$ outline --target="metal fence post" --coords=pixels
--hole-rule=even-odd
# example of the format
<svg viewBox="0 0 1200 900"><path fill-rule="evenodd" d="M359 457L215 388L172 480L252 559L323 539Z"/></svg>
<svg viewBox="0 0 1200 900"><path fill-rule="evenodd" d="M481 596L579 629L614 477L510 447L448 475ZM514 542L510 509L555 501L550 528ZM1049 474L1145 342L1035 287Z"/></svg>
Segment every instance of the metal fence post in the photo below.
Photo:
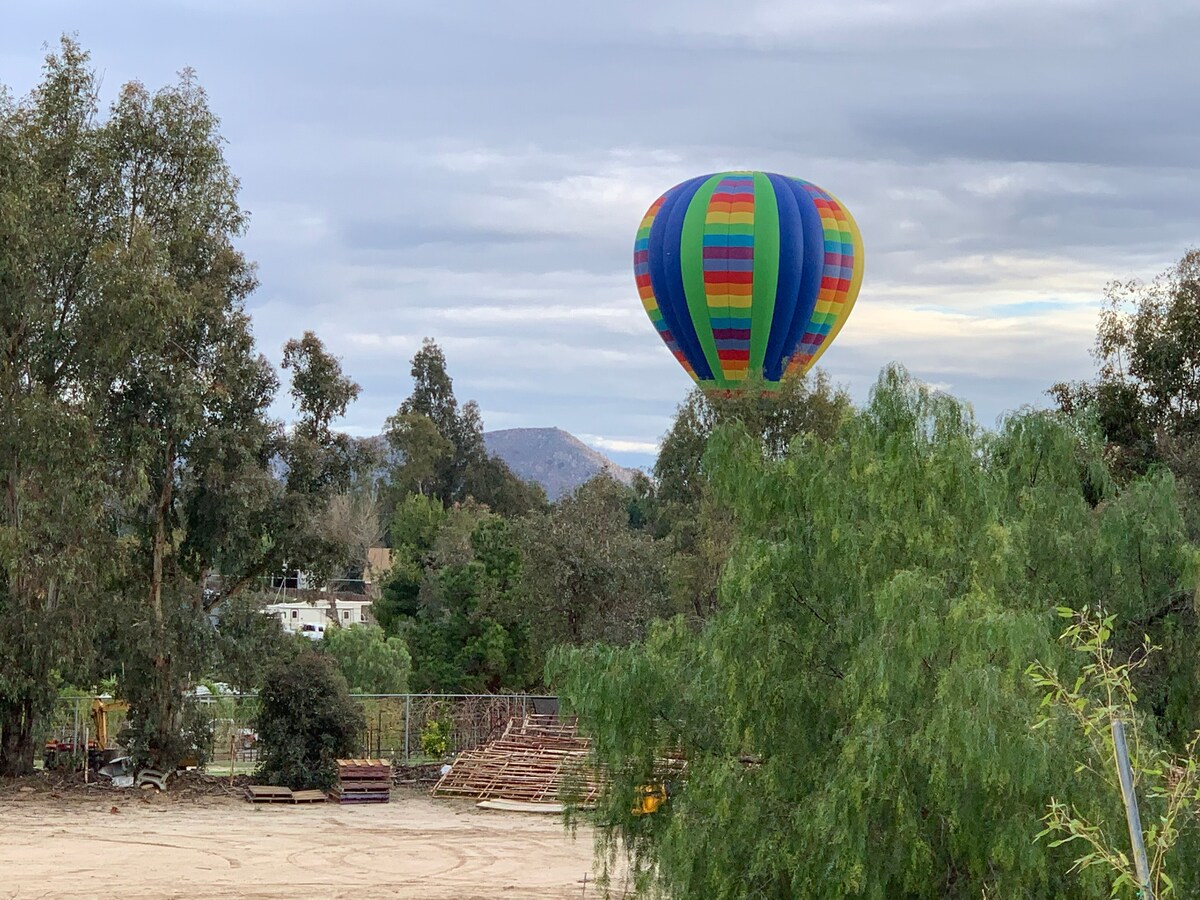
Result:
<svg viewBox="0 0 1200 900"><path fill-rule="evenodd" d="M410 728L411 699L411 695L405 694L405 701L404 728L404 760L407 765L410 758L409 742Z"/></svg>

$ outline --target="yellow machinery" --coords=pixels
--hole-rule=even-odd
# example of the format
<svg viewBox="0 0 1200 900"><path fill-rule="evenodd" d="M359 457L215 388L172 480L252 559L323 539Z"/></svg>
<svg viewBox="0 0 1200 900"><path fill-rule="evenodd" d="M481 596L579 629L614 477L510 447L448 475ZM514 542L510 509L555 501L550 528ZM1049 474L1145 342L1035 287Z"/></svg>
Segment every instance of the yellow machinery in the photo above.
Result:
<svg viewBox="0 0 1200 900"><path fill-rule="evenodd" d="M128 704L124 701L109 700L108 702L97 696L92 702L91 713L96 745L101 750L108 749L108 713L113 712L124 712L128 710Z"/></svg>
<svg viewBox="0 0 1200 900"><path fill-rule="evenodd" d="M667 801L668 795L665 786L660 783L648 785L638 787L638 794L631 812L637 816L653 814Z"/></svg>

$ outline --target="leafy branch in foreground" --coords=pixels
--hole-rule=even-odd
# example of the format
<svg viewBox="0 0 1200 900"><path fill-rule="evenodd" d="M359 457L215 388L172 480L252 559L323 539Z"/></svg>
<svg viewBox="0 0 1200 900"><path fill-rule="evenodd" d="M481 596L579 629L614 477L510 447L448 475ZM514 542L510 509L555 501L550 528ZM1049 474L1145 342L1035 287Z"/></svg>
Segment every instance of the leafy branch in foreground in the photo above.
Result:
<svg viewBox="0 0 1200 900"><path fill-rule="evenodd" d="M1090 659L1071 685L1041 662L1029 666L1028 673L1036 686L1046 691L1041 705L1043 716L1032 726L1039 729L1061 716L1074 723L1087 740L1088 756L1077 763L1075 773L1090 773L1119 798L1121 791L1112 723L1118 720L1129 725L1132 739L1130 758L1135 792L1141 795L1149 827L1144 829L1150 884L1156 898L1175 896L1175 885L1168 873L1168 862L1183 830L1195 816L1200 798L1200 764L1195 756L1200 732L1187 744L1182 757L1168 754L1144 737L1137 711L1137 695L1132 681L1134 673L1148 664L1152 654L1160 650L1144 635L1139 646L1120 661L1110 642L1116 617L1060 607L1059 616L1073 621L1060 636L1064 643ZM1097 866L1106 867L1112 874L1112 896L1133 890L1141 896L1137 872L1131 856L1122 849L1127 839L1117 824L1108 825L1100 815L1080 811L1075 805L1052 797L1037 839L1050 838L1052 848L1080 840L1089 848L1074 860L1069 872Z"/></svg>

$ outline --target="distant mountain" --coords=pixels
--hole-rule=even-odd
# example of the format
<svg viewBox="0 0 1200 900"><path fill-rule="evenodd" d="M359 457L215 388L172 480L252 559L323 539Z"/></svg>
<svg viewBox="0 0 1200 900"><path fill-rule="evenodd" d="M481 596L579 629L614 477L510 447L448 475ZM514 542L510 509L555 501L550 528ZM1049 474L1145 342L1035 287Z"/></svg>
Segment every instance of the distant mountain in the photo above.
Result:
<svg viewBox="0 0 1200 900"><path fill-rule="evenodd" d="M484 437L488 452L503 460L515 474L524 479L541 484L551 502L571 492L606 468L614 478L626 484L631 483L636 471L618 465L571 434L558 428L517 428L484 432Z"/></svg>

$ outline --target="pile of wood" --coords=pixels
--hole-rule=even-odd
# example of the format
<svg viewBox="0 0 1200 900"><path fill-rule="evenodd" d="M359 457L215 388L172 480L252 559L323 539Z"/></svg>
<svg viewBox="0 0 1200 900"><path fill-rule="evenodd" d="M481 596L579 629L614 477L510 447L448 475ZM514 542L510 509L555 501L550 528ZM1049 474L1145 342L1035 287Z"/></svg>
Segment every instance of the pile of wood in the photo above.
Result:
<svg viewBox="0 0 1200 900"><path fill-rule="evenodd" d="M247 785L245 791L246 799L253 803L283 803L296 804L322 802L326 801L326 795L320 790L303 790L295 791L283 786L253 785Z"/></svg>
<svg viewBox="0 0 1200 900"><path fill-rule="evenodd" d="M254 803L292 803L292 792L289 788L282 786L260 785L247 785L245 793L248 801Z"/></svg>
<svg viewBox="0 0 1200 900"><path fill-rule="evenodd" d="M392 784L392 770L389 761L378 759L339 759L337 763L338 769L338 783L329 796L337 803L389 803Z"/></svg>
<svg viewBox="0 0 1200 900"><path fill-rule="evenodd" d="M520 720L512 719L499 737L476 749L462 752L434 788L433 796L468 798L476 800L504 800L528 803L555 803L565 798L582 806L593 805L600 792L604 780L590 764L588 740L578 735L575 720L562 720L555 716L539 716L529 715Z"/></svg>

